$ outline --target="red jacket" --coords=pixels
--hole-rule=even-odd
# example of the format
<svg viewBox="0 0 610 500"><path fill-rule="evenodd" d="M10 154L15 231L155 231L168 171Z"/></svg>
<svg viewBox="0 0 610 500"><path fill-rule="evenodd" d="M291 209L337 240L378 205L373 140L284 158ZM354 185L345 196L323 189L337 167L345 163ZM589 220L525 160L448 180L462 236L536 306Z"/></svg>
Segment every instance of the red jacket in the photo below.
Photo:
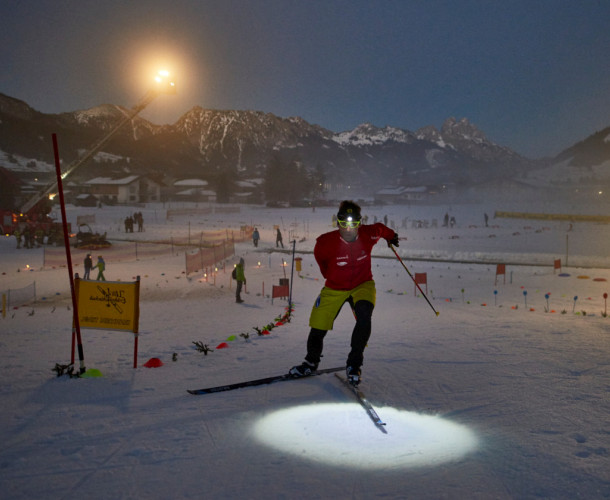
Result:
<svg viewBox="0 0 610 500"><path fill-rule="evenodd" d="M314 250L314 255L319 266L322 274L326 280L325 286L336 290L350 290L366 281L372 280L371 261L371 252L374 245L382 238L390 241L394 236L394 231L381 223L377 223L370 225L363 225L359 227L356 240L352 242L347 242L341 237L338 229L321 235L317 238Z"/></svg>

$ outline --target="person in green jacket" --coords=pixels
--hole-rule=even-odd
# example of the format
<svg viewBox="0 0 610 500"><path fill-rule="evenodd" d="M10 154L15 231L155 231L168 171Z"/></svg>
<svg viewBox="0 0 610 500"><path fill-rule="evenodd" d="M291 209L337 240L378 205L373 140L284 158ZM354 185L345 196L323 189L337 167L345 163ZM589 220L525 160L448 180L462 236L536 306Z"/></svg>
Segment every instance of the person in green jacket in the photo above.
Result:
<svg viewBox="0 0 610 500"><path fill-rule="evenodd" d="M103 273L105 269L105 260L104 262L102 255L98 256L98 261L96 266L94 266L98 268L98 273L97 280L100 281L98 280L106 281L106 280Z"/></svg>
<svg viewBox="0 0 610 500"><path fill-rule="evenodd" d="M240 303L245 302L241 298L240 293L241 295L242 285L246 283L246 279L245 275L244 268L245 263L242 257L239 262L235 268L236 273L235 274L235 278L237 282L236 293L236 303Z"/></svg>

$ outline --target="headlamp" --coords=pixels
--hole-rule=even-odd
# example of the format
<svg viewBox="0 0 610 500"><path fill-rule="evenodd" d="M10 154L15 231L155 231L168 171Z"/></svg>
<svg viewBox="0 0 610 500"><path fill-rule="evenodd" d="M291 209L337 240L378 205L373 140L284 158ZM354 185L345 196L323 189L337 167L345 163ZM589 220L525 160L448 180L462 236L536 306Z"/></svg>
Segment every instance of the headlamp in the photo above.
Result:
<svg viewBox="0 0 610 500"><path fill-rule="evenodd" d="M361 218L350 215L346 216L339 215L337 220L340 227L345 228L349 227L350 228L357 228L361 223Z"/></svg>

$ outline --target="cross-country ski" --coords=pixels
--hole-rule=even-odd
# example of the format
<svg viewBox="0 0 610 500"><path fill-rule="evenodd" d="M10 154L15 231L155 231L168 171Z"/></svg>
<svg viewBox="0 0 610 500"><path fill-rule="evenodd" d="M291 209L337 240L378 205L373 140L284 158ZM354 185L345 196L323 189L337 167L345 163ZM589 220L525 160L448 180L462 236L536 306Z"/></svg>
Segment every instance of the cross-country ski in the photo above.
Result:
<svg viewBox="0 0 610 500"><path fill-rule="evenodd" d="M187 390L188 393L195 395L199 395L206 394L229 391L242 388L263 385L290 380L295 380L299 379L288 374L284 374L282 375L272 376L259 379L251 380L225 385L199 389L191 390ZM345 367L333 367L335 368L320 369L310 375L301 378L308 378L314 376L341 371Z"/></svg>
<svg viewBox="0 0 610 500"><path fill-rule="evenodd" d="M382 421L374 408L365 396L363 392L356 386L352 384L345 378L337 373L334 375L354 394L358 401L365 410L375 425L379 430L385 434L387 434L387 431L385 427L386 423Z"/></svg>

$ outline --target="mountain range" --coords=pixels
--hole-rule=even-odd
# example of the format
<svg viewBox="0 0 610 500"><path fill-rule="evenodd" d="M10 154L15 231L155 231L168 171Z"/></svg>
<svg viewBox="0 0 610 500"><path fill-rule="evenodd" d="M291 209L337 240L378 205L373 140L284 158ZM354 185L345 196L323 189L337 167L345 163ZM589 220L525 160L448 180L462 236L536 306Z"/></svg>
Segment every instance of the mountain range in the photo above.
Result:
<svg viewBox="0 0 610 500"><path fill-rule="evenodd" d="M520 183L537 187L572 188L575 183L589 185L610 182L610 137L610 128L596 133L583 141L568 147L554 158L532 160L489 140L484 133L466 119L448 118L440 128L425 126L414 132L389 126L381 128L366 122L350 131L334 132L296 117L284 118L260 111L212 110L195 106L170 125L157 125L139 117L133 119L113 136L89 164L73 174L75 179L85 179L100 175L148 174L171 180L191 177L209 179L222 172L238 179L261 178L273 157L284 162L296 162L308 169L321 171L330 190L348 186L356 192L370 194L384 186L450 185L465 188L493 183ZM118 105L105 104L86 110L52 114L38 112L20 100L0 93L0 165L21 175L53 171L52 134L56 132L63 166L74 161L125 117L131 111Z"/></svg>

